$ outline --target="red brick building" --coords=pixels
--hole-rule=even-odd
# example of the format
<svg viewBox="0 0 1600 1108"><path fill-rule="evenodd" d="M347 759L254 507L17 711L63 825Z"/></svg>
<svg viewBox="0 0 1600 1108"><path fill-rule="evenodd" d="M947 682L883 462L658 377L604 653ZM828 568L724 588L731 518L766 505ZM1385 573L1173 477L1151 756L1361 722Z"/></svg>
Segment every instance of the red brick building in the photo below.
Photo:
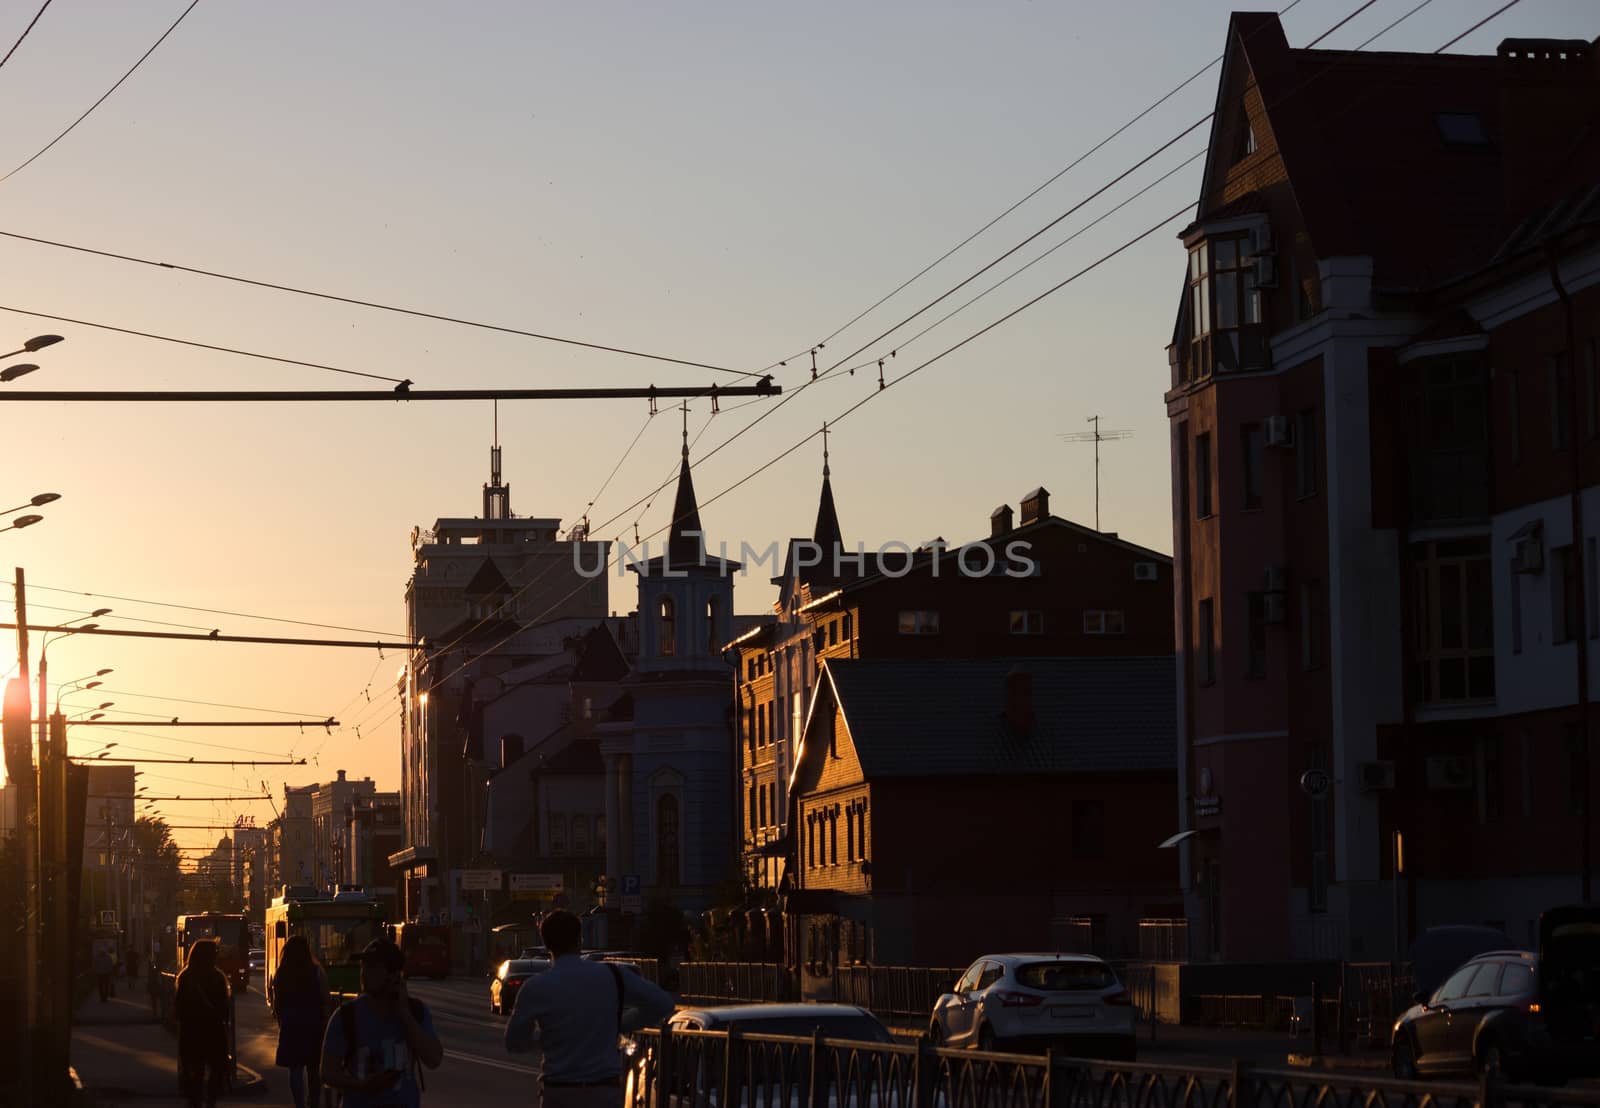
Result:
<svg viewBox="0 0 1600 1108"><path fill-rule="evenodd" d="M1176 830L1173 658L1125 656L882 660L826 659L805 729L794 784L788 910L793 925L794 959L813 985L842 963L964 965L987 950L1082 947L1081 932L1067 939L1066 921L1088 921L1092 944L1105 953L1132 952L1139 918L1172 915L1178 898L1172 853L1158 845Z"/></svg>
<svg viewBox="0 0 1600 1108"><path fill-rule="evenodd" d="M1308 957L1386 958L1418 930L1437 923L1494 922L1522 941L1542 908L1581 897L1580 864L1594 775L1576 676L1597 680L1588 644L1600 631L1593 548L1600 518L1600 390L1595 365L1600 299L1600 51L1584 41L1504 41L1494 57L1291 50L1275 14L1236 13L1229 27L1198 217L1182 234L1188 265L1169 358L1183 819L1182 870L1194 955L1233 960ZM1397 926L1394 833L1405 845Z"/></svg>

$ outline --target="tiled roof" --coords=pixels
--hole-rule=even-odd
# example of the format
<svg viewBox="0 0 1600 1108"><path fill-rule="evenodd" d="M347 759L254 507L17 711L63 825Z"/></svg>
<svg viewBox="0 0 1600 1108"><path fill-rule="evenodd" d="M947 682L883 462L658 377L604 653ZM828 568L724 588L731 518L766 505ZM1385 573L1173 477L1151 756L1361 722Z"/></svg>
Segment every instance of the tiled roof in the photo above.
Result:
<svg viewBox="0 0 1600 1108"><path fill-rule="evenodd" d="M1170 655L1156 657L896 660L830 659L824 663L840 703L866 777L1101 773L1174 770L1176 763L1175 661ZM1031 675L1034 724L1030 734L1018 735L1005 722L1006 678L1015 669Z"/></svg>

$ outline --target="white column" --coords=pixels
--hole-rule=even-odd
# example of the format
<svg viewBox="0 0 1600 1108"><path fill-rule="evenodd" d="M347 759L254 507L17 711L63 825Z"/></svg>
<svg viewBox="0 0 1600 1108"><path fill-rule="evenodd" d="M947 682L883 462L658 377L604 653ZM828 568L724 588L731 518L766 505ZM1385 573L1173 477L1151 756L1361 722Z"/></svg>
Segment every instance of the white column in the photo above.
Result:
<svg viewBox="0 0 1600 1108"><path fill-rule="evenodd" d="M619 863L622 872L630 874L638 873L634 833L634 808L631 765L631 754L618 755L618 801L620 809L620 846Z"/></svg>
<svg viewBox="0 0 1600 1108"><path fill-rule="evenodd" d="M612 755L605 758L605 782L604 795L607 836L606 851L606 875L613 879L620 878L622 853L621 844L622 829L619 817L621 808L618 760L618 756Z"/></svg>

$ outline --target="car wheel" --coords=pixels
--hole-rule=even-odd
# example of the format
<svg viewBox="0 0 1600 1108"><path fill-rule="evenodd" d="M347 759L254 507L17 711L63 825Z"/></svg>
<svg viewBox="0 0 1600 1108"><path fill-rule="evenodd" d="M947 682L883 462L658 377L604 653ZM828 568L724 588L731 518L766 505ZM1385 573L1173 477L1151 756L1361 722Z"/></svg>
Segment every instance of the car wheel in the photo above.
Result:
<svg viewBox="0 0 1600 1108"><path fill-rule="evenodd" d="M988 1052L992 1052L996 1050L996 1041L992 1028L986 1025L980 1028L978 1039L978 1046L981 1051Z"/></svg>
<svg viewBox="0 0 1600 1108"><path fill-rule="evenodd" d="M1403 1036L1395 1041L1392 1051L1392 1069L1395 1077L1404 1080L1416 1080L1418 1076L1414 1049L1409 1039Z"/></svg>
<svg viewBox="0 0 1600 1108"><path fill-rule="evenodd" d="M1507 1081L1513 1080L1507 1069L1503 1052L1499 1044L1490 1038L1479 1043L1475 1068L1479 1077L1488 1076L1498 1080Z"/></svg>

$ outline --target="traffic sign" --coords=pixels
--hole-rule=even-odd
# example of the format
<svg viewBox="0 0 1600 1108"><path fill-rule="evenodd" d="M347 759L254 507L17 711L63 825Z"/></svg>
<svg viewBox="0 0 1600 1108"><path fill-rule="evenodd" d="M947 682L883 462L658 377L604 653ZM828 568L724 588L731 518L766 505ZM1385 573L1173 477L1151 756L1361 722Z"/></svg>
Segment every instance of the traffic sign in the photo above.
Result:
<svg viewBox="0 0 1600 1108"><path fill-rule="evenodd" d="M1303 773L1300 778L1300 787L1310 798L1319 799L1326 795L1331 784L1329 776L1325 771L1318 769L1311 769Z"/></svg>
<svg viewBox="0 0 1600 1108"><path fill-rule="evenodd" d="M560 893L564 888L564 876L559 873L512 873L510 877L510 888L512 892L525 892L551 894Z"/></svg>
<svg viewBox="0 0 1600 1108"><path fill-rule="evenodd" d="M641 895L642 889L641 879L638 874L622 876L620 884L620 894L625 897Z"/></svg>
<svg viewBox="0 0 1600 1108"><path fill-rule="evenodd" d="M490 870L462 870L461 875L461 888L465 891L500 891L502 887L502 871L495 869Z"/></svg>

